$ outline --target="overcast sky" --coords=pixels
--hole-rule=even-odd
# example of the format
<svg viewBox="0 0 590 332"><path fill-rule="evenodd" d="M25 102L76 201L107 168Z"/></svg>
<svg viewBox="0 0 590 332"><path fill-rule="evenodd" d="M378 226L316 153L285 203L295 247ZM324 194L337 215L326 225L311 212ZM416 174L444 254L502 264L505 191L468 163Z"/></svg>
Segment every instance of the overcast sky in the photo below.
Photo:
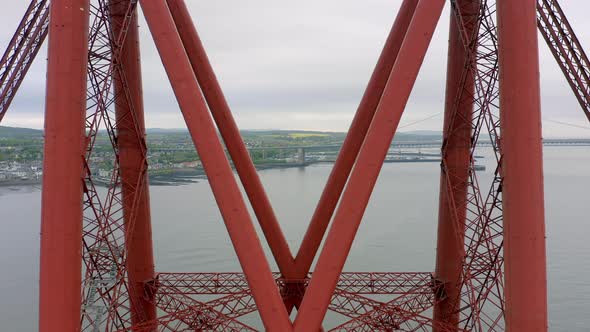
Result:
<svg viewBox="0 0 590 332"><path fill-rule="evenodd" d="M295 129L333 131L347 130L400 4L402 0L301 0L297 1L255 0L187 0L194 20L239 126L243 129ZM441 130L449 16L448 4L442 16L401 123L400 130ZM540 45L543 127L545 137L590 137L590 127L568 85L543 40L540 36ZM147 128L180 128L185 126L146 24L141 17L142 57ZM43 47L1 125L42 128L43 122L46 58L47 50ZM586 19L589 6L586 0L561 0L562 5L582 44L590 49L590 22ZM29 1L19 0L4 5L1 12L3 29L0 30L0 48L5 48ZM576 126L567 126L553 121L569 123Z"/></svg>

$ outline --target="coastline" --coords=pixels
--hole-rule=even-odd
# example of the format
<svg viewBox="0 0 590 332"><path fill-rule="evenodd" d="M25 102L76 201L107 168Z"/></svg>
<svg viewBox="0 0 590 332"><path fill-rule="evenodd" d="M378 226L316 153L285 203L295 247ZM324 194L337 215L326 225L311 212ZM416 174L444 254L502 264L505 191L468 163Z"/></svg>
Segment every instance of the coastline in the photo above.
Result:
<svg viewBox="0 0 590 332"><path fill-rule="evenodd" d="M183 185L193 183L197 183L199 180L206 179L206 174L202 168L196 169L171 169L161 173L154 173L149 176L149 182L151 186L168 186ZM305 167L316 164L323 164L334 163L333 159L324 161L315 161L300 163L278 163L256 164L255 166L258 171L272 169L299 168ZM42 178L37 179L20 179L0 181L0 187L39 186L42 184ZM440 159L409 159L385 160L385 163L413 163L436 162L440 162ZM106 187L110 183L98 177L94 182L101 187Z"/></svg>

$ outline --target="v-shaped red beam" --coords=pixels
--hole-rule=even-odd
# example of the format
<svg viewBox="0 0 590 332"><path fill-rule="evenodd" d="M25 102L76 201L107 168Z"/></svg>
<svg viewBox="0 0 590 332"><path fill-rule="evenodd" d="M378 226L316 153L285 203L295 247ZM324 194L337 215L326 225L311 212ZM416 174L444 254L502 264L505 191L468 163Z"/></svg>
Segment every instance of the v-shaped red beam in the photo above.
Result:
<svg viewBox="0 0 590 332"><path fill-rule="evenodd" d="M238 129L223 96L183 1L177 0L152 0L140 0L143 11L191 135L202 161L215 197L266 329L270 331L314 331L319 330L340 274L402 114L444 5L444 0L405 0L346 140L295 261L239 134ZM244 202L208 112L201 88L238 171L241 180L279 267L286 278L297 278L307 274L347 179L347 185L309 287L301 305L294 327L291 323Z"/></svg>
<svg viewBox="0 0 590 332"><path fill-rule="evenodd" d="M399 10L392 28L353 120L323 191L295 259L298 274L297 278L304 278L310 270L311 266L345 186L379 104L405 36L417 6L418 0L404 0Z"/></svg>
<svg viewBox="0 0 590 332"><path fill-rule="evenodd" d="M417 4L419 0L405 0L402 5L359 107L334 167L322 196L311 221L297 256L297 270L293 268L293 258L279 224L244 144L240 137L238 128L220 87L184 1L180 0L167 0L169 8L200 86L207 101L214 119L227 146L243 185L281 272L287 278L299 279L306 277L322 239L372 120Z"/></svg>
<svg viewBox="0 0 590 332"><path fill-rule="evenodd" d="M382 97L370 126L347 184L316 266L314 273L307 290L295 321L295 331L315 331L323 320L332 296L368 202L414 84L444 6L445 0L420 0L417 6Z"/></svg>

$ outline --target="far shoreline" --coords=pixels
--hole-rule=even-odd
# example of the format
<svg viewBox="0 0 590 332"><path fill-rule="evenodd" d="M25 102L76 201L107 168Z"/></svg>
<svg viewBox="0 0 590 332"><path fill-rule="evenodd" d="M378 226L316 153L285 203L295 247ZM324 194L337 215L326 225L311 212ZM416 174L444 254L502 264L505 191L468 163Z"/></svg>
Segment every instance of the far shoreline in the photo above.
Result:
<svg viewBox="0 0 590 332"><path fill-rule="evenodd" d="M204 169L200 168L198 169L172 169L166 174L154 174L149 176L149 182L151 186L172 186L185 185L198 182L198 180L207 178ZM332 164L335 162L331 160L327 161L316 161L301 163L277 163L259 164L255 165L257 171L274 169L303 168L316 164ZM42 186L42 178L31 180L28 179L24 180L19 179L6 181L0 181L0 187L13 187ZM385 163L409 163L440 162L440 159L410 159L406 160L386 160ZM102 179L97 179L95 184L101 187L107 187L108 183Z"/></svg>
<svg viewBox="0 0 590 332"><path fill-rule="evenodd" d="M166 186L183 185L198 182L199 179L207 179L204 169L200 168L198 169L170 169L168 174L153 174L149 176L149 182L151 186ZM38 186L42 185L42 178L37 179L17 179L4 181L0 181L0 187L15 187ZM305 167L319 162L305 162L307 163L271 164L260 164L255 166L258 171L272 169L296 168ZM97 178L95 181L96 185L102 187L106 187L108 184L105 179ZM325 162L329 164L334 162Z"/></svg>

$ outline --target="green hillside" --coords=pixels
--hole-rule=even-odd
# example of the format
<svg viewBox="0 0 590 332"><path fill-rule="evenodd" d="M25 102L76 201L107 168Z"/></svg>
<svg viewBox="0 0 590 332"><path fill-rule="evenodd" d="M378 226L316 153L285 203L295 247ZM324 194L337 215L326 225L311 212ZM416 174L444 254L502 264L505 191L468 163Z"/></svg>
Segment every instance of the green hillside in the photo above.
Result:
<svg viewBox="0 0 590 332"><path fill-rule="evenodd" d="M0 126L0 138L10 138L41 137L43 136L43 131L41 130L26 128Z"/></svg>

